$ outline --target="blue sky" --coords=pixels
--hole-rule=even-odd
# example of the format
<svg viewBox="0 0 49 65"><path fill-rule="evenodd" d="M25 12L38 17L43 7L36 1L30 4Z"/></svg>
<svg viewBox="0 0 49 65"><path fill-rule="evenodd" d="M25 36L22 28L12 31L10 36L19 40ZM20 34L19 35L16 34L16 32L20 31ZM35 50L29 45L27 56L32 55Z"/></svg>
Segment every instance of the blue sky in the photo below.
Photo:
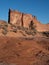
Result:
<svg viewBox="0 0 49 65"><path fill-rule="evenodd" d="M39 21L43 23L49 23L49 0L0 0L0 20L4 20L8 21L8 12L9 8L20 11L21 12L28 13L36 16Z"/></svg>

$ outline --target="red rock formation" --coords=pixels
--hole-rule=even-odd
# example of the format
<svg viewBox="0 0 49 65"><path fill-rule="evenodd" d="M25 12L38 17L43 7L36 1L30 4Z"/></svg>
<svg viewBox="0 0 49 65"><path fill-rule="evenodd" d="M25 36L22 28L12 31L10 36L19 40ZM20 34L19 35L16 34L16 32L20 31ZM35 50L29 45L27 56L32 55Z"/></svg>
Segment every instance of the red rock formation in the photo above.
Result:
<svg viewBox="0 0 49 65"><path fill-rule="evenodd" d="M32 14L27 14L21 13L17 11L13 10L9 10L9 21L7 22L14 24L16 24L18 26L22 26L28 28L29 28L30 23L33 22L35 25L36 26L36 30L40 32L45 31L49 31L49 24L43 24L38 21L36 17L31 15Z"/></svg>
<svg viewBox="0 0 49 65"><path fill-rule="evenodd" d="M30 14L24 14L23 17L23 21L24 27L30 28L29 27L30 23L32 20L32 15Z"/></svg>
<svg viewBox="0 0 49 65"><path fill-rule="evenodd" d="M19 26L21 26L22 18L22 13L19 12L14 10L15 11L9 10L9 15L10 19L9 17L9 23L15 24Z"/></svg>

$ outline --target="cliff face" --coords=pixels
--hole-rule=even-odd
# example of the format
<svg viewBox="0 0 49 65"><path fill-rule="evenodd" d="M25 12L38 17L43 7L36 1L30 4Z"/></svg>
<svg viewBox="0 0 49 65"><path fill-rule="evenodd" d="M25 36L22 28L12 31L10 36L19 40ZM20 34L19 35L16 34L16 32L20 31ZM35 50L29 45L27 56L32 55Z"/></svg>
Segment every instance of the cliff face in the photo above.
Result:
<svg viewBox="0 0 49 65"><path fill-rule="evenodd" d="M9 23L11 23L17 26L22 26L28 28L29 28L29 27L31 23L31 22L35 24L36 28L36 30L40 32L45 31L49 31L49 24L43 24L38 21L36 17L31 15L32 14L26 14L13 10L9 10ZM32 26L32 25L31 24L31 26Z"/></svg>
<svg viewBox="0 0 49 65"><path fill-rule="evenodd" d="M22 26L28 28L29 28L29 23L30 25L31 21L33 21L33 18L31 14L29 14L19 13L21 12L9 10L9 21L8 19L9 23L16 24L18 26Z"/></svg>
<svg viewBox="0 0 49 65"><path fill-rule="evenodd" d="M32 20L32 15L28 14L24 14L23 16L23 20L24 26L25 27L29 28L29 26Z"/></svg>
<svg viewBox="0 0 49 65"><path fill-rule="evenodd" d="M21 13L17 11L15 11L9 10L10 14L9 12L9 18L10 16L9 20L10 18L9 23L15 24L19 26L21 26L22 17L22 13Z"/></svg>
<svg viewBox="0 0 49 65"><path fill-rule="evenodd" d="M49 24L43 24L38 21L38 20L33 18L33 21L36 26L36 30L40 32L49 31Z"/></svg>

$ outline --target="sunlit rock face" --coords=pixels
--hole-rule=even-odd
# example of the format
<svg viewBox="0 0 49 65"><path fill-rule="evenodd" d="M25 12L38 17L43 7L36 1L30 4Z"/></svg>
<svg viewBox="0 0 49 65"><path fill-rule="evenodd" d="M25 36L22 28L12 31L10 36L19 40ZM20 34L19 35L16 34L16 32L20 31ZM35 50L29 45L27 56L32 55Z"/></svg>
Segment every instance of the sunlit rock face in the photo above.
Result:
<svg viewBox="0 0 49 65"><path fill-rule="evenodd" d="M35 24L36 28L37 31L41 32L45 32L49 31L49 24L43 24L39 21L38 21L36 17L32 17L33 19L33 23Z"/></svg>
<svg viewBox="0 0 49 65"><path fill-rule="evenodd" d="M14 10L13 12L13 10L9 10L9 23L15 24L19 26L21 26L22 17L22 13L19 12Z"/></svg>
<svg viewBox="0 0 49 65"><path fill-rule="evenodd" d="M21 13L17 11L9 10L9 23L16 24L18 26L23 26L28 28L30 23L32 20L32 15L28 14Z"/></svg>
<svg viewBox="0 0 49 65"><path fill-rule="evenodd" d="M18 11L13 10L9 10L9 15L8 13L9 17L8 18L8 22L13 24L17 26L22 26L26 28L29 28L31 21L35 26L37 31L41 32L45 31L49 31L49 24L43 24L38 21L36 17L37 16L33 16L30 14L25 14ZM31 26L32 26L32 25L31 24Z"/></svg>
<svg viewBox="0 0 49 65"><path fill-rule="evenodd" d="M29 26L32 20L32 15L30 14L23 14L23 19L24 27L30 28L29 27Z"/></svg>

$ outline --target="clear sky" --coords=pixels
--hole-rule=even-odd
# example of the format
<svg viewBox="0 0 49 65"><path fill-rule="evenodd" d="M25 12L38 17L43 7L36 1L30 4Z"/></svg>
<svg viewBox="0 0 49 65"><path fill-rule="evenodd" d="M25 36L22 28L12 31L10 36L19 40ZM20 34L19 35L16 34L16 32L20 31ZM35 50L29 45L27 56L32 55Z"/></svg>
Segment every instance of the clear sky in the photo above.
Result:
<svg viewBox="0 0 49 65"><path fill-rule="evenodd" d="M4 20L8 21L8 12L9 8L20 11L21 12L28 13L36 16L38 20L42 22L43 23L49 23L49 0L0 0L0 20Z"/></svg>

